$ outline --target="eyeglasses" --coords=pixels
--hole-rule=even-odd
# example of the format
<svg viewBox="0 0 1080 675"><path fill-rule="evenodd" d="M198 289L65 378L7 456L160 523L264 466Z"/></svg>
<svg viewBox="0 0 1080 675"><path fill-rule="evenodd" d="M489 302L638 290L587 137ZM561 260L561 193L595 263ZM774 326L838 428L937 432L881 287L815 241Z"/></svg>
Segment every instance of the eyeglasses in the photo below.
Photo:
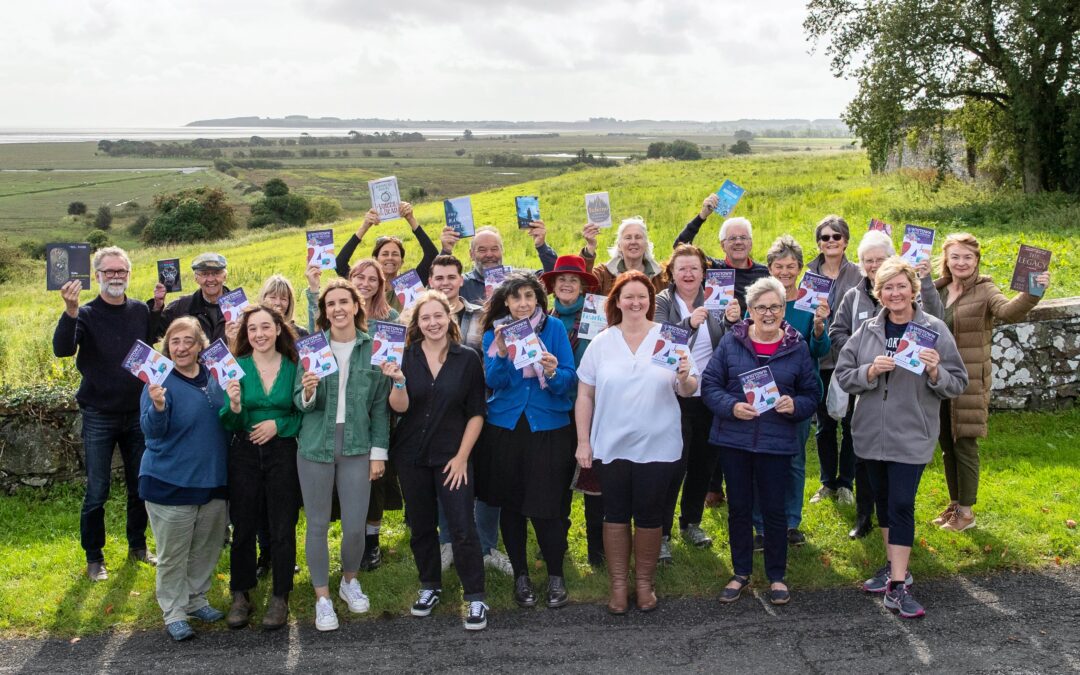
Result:
<svg viewBox="0 0 1080 675"><path fill-rule="evenodd" d="M104 270L98 270L98 272L107 278L123 278L129 275L129 270L125 269L108 269Z"/></svg>
<svg viewBox="0 0 1080 675"><path fill-rule="evenodd" d="M725 238L723 241L734 242L747 242L751 241L751 237L744 235L736 235Z"/></svg>
<svg viewBox="0 0 1080 675"><path fill-rule="evenodd" d="M772 305L757 305L750 308L757 314L767 314L777 315L784 310L784 305L776 304Z"/></svg>
<svg viewBox="0 0 1080 675"><path fill-rule="evenodd" d="M825 242L832 241L840 241L844 238L842 234L823 234L819 236L819 241Z"/></svg>

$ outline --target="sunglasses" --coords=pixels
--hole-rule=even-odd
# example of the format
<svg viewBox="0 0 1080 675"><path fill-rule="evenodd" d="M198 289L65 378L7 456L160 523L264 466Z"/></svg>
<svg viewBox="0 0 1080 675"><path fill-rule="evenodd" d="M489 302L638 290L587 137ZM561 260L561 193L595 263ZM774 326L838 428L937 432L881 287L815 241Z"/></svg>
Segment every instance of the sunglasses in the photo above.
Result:
<svg viewBox="0 0 1080 675"><path fill-rule="evenodd" d="M825 242L830 241L840 241L844 239L843 235L839 234L824 234L819 236L819 241Z"/></svg>

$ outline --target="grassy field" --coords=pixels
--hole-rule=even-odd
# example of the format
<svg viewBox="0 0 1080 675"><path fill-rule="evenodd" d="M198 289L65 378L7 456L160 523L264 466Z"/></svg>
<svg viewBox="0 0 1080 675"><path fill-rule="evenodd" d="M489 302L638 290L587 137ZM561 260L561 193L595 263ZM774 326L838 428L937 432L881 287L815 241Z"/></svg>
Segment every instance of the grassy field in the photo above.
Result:
<svg viewBox="0 0 1080 675"><path fill-rule="evenodd" d="M1010 413L992 415L989 438L982 444L983 469L977 528L959 534L941 531L927 524L948 500L939 457L924 473L917 503L916 543L910 567L917 582L935 576L1080 564L1080 531L1067 528L1066 520L1080 520L1080 462L1076 448L1080 435L1080 410L1057 414ZM125 562L122 486L116 484L107 511L109 539L106 551L112 577L106 583L92 584L83 577L84 559L77 539L81 488L71 485L42 490L24 489L15 495L0 497L0 564L6 581L0 585L0 635L83 635L111 628L160 628L162 618L154 597L154 574L150 568ZM800 590L849 585L852 589L883 562L882 540L876 533L860 541L848 541L846 532L854 518L854 507L828 502L804 507L804 526L809 544L789 552L788 580L798 603ZM731 573L725 508L707 510L703 526L714 539L713 549L697 550L673 538L674 565L659 571L656 587L661 600L677 596L717 595ZM383 527L384 567L359 577L373 604L369 617L404 616L417 589L416 572L400 512L388 512ZM587 566L581 498L576 498L565 574L573 601L596 603L606 601L607 575ZM312 621L314 597L305 568L297 577L290 604L295 621ZM489 570L486 587L496 623L499 611L513 608L511 579ZM228 551L222 554L209 600L222 610L228 607ZM444 578L444 602L437 613L456 614L461 586L452 570ZM812 438L807 461L806 499L817 489L817 462ZM338 524L331 527L332 567L337 568ZM542 589L546 576L538 560L532 578ZM263 608L270 582L264 580L255 595ZM766 587L758 554L755 587ZM923 594L918 597L932 614L936 598ZM297 543L303 569L302 520ZM339 615L344 621L357 620L342 609ZM528 549L532 561L537 550L534 540ZM337 583L337 569L332 570L332 585Z"/></svg>

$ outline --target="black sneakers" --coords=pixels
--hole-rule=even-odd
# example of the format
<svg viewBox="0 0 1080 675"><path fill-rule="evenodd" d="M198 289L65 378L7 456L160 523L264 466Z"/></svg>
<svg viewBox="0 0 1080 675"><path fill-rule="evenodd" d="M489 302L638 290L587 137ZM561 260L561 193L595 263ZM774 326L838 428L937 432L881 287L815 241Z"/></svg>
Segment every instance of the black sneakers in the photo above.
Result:
<svg viewBox="0 0 1080 675"><path fill-rule="evenodd" d="M413 616L422 617L429 616L435 607L440 601L441 589L422 589L418 591L418 597L416 601L412 606L410 611Z"/></svg>
<svg viewBox="0 0 1080 675"><path fill-rule="evenodd" d="M474 631L479 630L484 630L487 626L487 617L488 607L483 601L473 601L469 603L468 613L463 624L465 629Z"/></svg>

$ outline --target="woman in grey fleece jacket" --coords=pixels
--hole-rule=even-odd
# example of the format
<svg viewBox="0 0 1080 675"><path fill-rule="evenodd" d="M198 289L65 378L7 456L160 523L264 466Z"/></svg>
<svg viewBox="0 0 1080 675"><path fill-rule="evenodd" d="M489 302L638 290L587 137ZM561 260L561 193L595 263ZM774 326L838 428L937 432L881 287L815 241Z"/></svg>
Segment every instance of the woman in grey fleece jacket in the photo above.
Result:
<svg viewBox="0 0 1080 675"><path fill-rule="evenodd" d="M834 375L844 390L857 397L852 424L855 454L864 460L876 498L877 516L888 555L887 564L863 584L866 592L885 592L884 606L897 612L905 619L924 615L924 611L907 589L912 581L907 568L914 537L914 515L915 497L923 469L932 458L937 442L941 400L957 397L968 386L967 372L953 338L942 321L923 312L914 299L918 282L914 268L896 256L885 261L877 271L873 292L884 308L874 317L869 319L852 335L839 354ZM910 322L928 328L939 335L935 347L922 349L918 355L926 369L919 374L898 367L894 355Z"/></svg>

